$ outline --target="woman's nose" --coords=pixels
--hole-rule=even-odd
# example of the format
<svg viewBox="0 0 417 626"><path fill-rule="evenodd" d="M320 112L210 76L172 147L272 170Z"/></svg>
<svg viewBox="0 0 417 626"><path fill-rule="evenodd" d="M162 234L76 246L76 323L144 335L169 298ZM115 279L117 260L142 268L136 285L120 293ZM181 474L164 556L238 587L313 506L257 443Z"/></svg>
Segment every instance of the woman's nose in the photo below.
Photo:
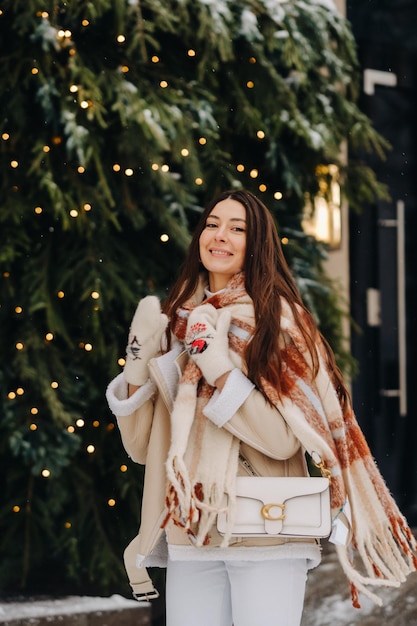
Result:
<svg viewBox="0 0 417 626"><path fill-rule="evenodd" d="M219 227L216 231L215 235L215 239L221 241L225 241L226 239L226 229L222 227Z"/></svg>

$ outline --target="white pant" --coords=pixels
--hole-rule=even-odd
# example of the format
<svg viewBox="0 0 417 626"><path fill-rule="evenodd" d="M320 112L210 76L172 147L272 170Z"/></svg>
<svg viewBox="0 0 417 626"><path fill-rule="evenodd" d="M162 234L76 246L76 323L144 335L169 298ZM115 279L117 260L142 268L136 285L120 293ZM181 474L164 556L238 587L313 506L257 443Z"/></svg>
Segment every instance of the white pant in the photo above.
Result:
<svg viewBox="0 0 417 626"><path fill-rule="evenodd" d="M282 559L280 560L250 561L169 561L167 570L166 591L166 626L299 626L302 614L307 576L307 564L305 559Z"/></svg>

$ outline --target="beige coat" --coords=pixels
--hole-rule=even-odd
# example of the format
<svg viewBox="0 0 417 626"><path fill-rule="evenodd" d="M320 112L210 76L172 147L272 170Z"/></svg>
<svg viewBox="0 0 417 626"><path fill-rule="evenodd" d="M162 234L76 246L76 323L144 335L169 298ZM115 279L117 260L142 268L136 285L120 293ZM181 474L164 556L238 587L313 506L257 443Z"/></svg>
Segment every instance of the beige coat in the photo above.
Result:
<svg viewBox="0 0 417 626"><path fill-rule="evenodd" d="M124 448L133 461L146 466L143 492L141 521L139 533L127 547L125 553L125 564L134 596L138 599L149 599L158 595L142 563L152 564L152 555L159 550L164 533L161 526L165 516L166 473L165 466L170 444L170 414L184 354L180 353L181 345L177 344L176 348L166 355L151 360L149 364L150 380L128 399L127 394L127 385L122 373L110 383L106 395L111 409L116 416ZM241 441L240 451L255 472L262 476L304 476L308 473L300 444L276 408L267 403L263 395L255 389L250 389L241 405L223 426ZM276 545L295 540L275 539L249 539L235 538L230 545ZM168 543L189 544L188 538L179 530L171 527L168 531ZM211 533L211 546L219 546L221 538L215 530ZM240 465L239 474L247 473L244 467Z"/></svg>

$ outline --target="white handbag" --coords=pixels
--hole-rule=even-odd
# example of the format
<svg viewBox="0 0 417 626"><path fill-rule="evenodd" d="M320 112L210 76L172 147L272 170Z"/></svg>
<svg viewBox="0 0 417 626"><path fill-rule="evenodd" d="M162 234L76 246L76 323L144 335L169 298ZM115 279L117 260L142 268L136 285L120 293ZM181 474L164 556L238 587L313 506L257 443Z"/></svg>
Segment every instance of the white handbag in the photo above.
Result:
<svg viewBox="0 0 417 626"><path fill-rule="evenodd" d="M236 505L231 536L260 537L273 537L324 538L329 536L331 531L330 486L330 474L322 464L318 464L325 477L279 477L237 476L236 481ZM228 530L227 507L224 511L219 513L217 517L217 528L220 534L225 535Z"/></svg>

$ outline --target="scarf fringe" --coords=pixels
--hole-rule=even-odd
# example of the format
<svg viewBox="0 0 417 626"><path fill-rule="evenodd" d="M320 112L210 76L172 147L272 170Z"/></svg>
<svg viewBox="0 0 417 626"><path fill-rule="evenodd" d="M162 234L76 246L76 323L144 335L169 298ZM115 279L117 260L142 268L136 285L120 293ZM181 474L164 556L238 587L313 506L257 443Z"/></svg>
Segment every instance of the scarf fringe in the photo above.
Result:
<svg viewBox="0 0 417 626"><path fill-rule="evenodd" d="M362 575L354 566L350 556L353 552L352 548L348 546L336 545L337 555L343 570L351 584L352 603L356 608L360 608L358 592L362 593L378 605L382 607L382 600L367 587L373 586L378 587L392 587L397 588L406 580L406 576L416 569L416 558L413 552L416 548L416 541L406 523L401 517L391 521L390 528L368 537L359 541L356 536L355 550L360 557L368 575Z"/></svg>

